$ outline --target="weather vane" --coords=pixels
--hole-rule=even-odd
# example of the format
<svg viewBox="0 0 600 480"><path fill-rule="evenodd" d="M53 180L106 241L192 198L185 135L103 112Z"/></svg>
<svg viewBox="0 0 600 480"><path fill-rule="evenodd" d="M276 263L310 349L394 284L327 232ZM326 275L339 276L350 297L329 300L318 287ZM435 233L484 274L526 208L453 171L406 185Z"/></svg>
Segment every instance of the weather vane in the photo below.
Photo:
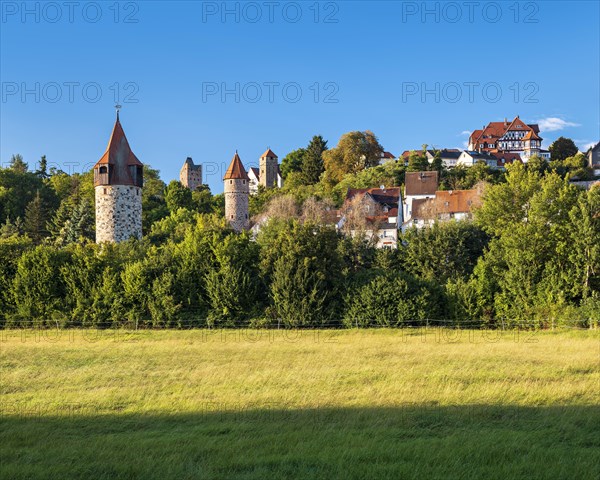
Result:
<svg viewBox="0 0 600 480"><path fill-rule="evenodd" d="M119 104L117 104L115 105L116 113L118 114L120 110L123 107Z"/></svg>

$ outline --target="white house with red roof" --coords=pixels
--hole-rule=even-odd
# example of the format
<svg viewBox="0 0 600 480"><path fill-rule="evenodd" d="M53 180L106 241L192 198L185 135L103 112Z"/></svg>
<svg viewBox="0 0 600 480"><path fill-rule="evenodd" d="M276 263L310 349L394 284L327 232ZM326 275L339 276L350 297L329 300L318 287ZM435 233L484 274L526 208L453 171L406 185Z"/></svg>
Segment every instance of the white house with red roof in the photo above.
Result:
<svg viewBox="0 0 600 480"><path fill-rule="evenodd" d="M384 164L392 161L396 161L396 158L391 152L385 151L383 153L382 151L380 162L379 160L379 165L383 165Z"/></svg>
<svg viewBox="0 0 600 480"><path fill-rule="evenodd" d="M433 197L425 199L418 199L413 202L413 206L412 215L409 221L405 221L402 227L403 232L410 228L422 228L428 226L432 226L435 222L456 221L472 219L472 212L475 207L481 205L481 189L478 188L469 190L437 191Z"/></svg>
<svg viewBox="0 0 600 480"><path fill-rule="evenodd" d="M405 189L403 211L403 216L404 222L410 221L413 214L413 205L416 200L424 200L434 198L439 185L439 177L437 171L423 171L421 172L407 172L405 175Z"/></svg>
<svg viewBox="0 0 600 480"><path fill-rule="evenodd" d="M543 138L539 137L539 126L536 124L526 124L517 116L510 122L505 118L503 122L491 122L480 130L476 130L470 135L468 151L486 152L494 154L499 153L517 153L522 161L526 162L533 156L538 156L547 160L550 160L550 152L541 148Z"/></svg>

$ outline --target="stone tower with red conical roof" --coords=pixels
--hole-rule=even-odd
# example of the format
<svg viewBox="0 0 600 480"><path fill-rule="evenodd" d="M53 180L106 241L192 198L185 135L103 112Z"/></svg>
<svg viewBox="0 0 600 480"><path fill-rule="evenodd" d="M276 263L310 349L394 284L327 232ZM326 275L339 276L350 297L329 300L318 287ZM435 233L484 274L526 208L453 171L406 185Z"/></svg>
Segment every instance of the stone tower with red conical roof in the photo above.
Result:
<svg viewBox="0 0 600 480"><path fill-rule="evenodd" d="M131 150L119 119L119 111L106 151L94 167L95 204L96 222L96 243L125 241L132 237L142 238L142 203L143 165Z"/></svg>
<svg viewBox="0 0 600 480"><path fill-rule="evenodd" d="M234 230L239 232L249 227L249 209L248 205L249 197L249 178L238 154L237 150L224 177L225 211L226 219Z"/></svg>
<svg viewBox="0 0 600 480"><path fill-rule="evenodd" d="M278 157L269 147L260 158L259 163L260 170L259 173L259 180L260 184L267 188L277 187L278 161Z"/></svg>

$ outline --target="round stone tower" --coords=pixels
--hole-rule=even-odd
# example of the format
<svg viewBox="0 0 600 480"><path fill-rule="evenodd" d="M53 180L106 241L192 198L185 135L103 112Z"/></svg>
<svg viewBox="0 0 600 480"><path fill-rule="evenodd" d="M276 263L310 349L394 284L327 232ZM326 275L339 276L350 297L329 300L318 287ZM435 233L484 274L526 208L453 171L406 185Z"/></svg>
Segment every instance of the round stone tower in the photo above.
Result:
<svg viewBox="0 0 600 480"><path fill-rule="evenodd" d="M249 197L249 178L238 154L237 150L224 177L225 211L226 218L234 230L239 232L249 227L249 209L248 205Z"/></svg>
<svg viewBox="0 0 600 480"><path fill-rule="evenodd" d="M132 237L142 238L142 203L143 165L132 152L121 125L117 110L117 119L106 151L94 168L96 228L96 243L125 241Z"/></svg>

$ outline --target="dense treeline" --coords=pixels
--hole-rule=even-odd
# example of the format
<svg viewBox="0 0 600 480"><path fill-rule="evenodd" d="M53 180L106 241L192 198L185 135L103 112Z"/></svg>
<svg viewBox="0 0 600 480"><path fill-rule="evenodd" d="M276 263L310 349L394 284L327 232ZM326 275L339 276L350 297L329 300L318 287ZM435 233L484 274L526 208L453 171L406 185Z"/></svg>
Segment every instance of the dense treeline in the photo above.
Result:
<svg viewBox="0 0 600 480"><path fill-rule="evenodd" d="M569 163L513 165L506 174L493 172L483 165L446 172L441 165L422 165L417 152L407 166L392 162L385 165L344 169L344 154L339 151L327 155L326 142L315 136L303 158L311 165L311 175L299 176L282 190L262 191L252 201L253 214L270 212L257 235L232 233L223 218L223 195L213 196L206 187L192 193L176 182L165 185L154 170L147 168L143 195L145 239L100 247L94 244L93 191L90 174L70 175L57 171L46 172L43 164L33 173L19 157L14 157L11 166L0 170L0 213L7 219L0 231L0 322L1 326L204 327L282 326L287 327L349 327L417 325L441 320L457 326L527 326L538 329L563 324L582 327L596 326L600 317L600 188L586 191L569 184ZM344 237L318 212L339 204L346 188L401 184L406 169L441 168L442 182L486 183L483 204L472 222L451 222L420 230L408 229L398 250L375 250L373 239ZM328 179L325 167L333 162L340 181ZM287 162L290 174L303 171ZM380 152L371 145L372 156Z"/></svg>

